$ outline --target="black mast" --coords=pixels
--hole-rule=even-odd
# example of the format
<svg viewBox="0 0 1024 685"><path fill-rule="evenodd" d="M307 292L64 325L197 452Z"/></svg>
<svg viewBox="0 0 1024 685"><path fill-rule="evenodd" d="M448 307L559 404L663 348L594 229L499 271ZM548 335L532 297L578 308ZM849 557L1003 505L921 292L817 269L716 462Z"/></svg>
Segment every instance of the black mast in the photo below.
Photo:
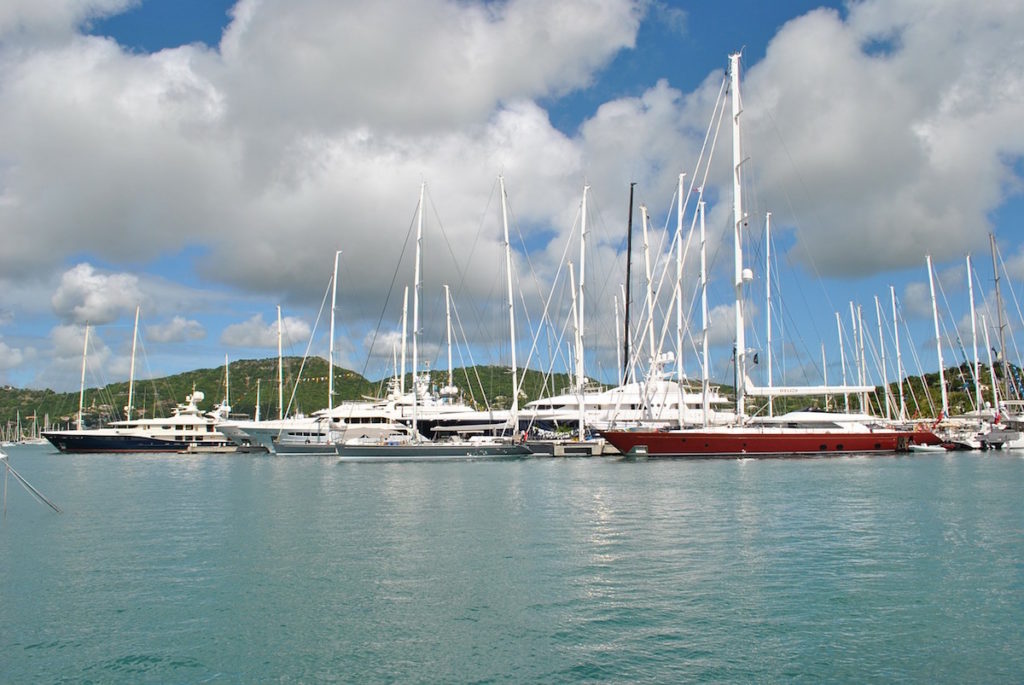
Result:
<svg viewBox="0 0 1024 685"><path fill-rule="evenodd" d="M629 311L630 305L631 255L633 209L634 201L634 190L635 182L630 182L629 211L627 231L627 255L625 293L624 351L623 358L624 367L622 376L624 385L629 379L630 357L630 315Z"/></svg>

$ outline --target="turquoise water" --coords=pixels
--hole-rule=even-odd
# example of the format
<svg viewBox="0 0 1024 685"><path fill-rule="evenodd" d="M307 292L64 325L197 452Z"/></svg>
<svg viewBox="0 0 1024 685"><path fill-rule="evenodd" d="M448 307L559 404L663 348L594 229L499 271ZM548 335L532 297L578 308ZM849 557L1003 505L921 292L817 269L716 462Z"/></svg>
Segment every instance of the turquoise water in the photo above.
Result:
<svg viewBox="0 0 1024 685"><path fill-rule="evenodd" d="M9 481L6 519L0 526L0 683L529 682L1022 682L1024 674L1024 453L1004 453L818 459L624 463L601 459L553 459L487 463L339 464L330 459L204 455L52 455L46 448L11 448L11 465L65 510L57 516Z"/></svg>

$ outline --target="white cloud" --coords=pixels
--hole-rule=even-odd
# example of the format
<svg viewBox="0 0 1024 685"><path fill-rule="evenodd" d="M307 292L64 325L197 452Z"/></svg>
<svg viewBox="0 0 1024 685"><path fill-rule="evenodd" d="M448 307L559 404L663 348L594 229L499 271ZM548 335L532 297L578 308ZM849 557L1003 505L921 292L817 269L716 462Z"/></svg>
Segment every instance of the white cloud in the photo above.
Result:
<svg viewBox="0 0 1024 685"><path fill-rule="evenodd" d="M146 337L155 342L184 342L190 340L199 340L206 336L205 328L198 321L180 316L175 316L171 320L161 324L154 324L146 327Z"/></svg>
<svg viewBox="0 0 1024 685"><path fill-rule="evenodd" d="M225 328L221 336L221 342L226 345L239 347L276 348L278 344L278 330L276 321L269 323L264 322L262 314L257 314L242 323L231 324ZM293 317L283 317L281 321L281 335L283 344L289 346L307 341L311 334L311 329L308 323Z"/></svg>
<svg viewBox="0 0 1024 685"><path fill-rule="evenodd" d="M786 24L770 43L764 60L750 69L744 90L749 153L764 185L764 202L776 209L794 204L804 250L826 274L859 275L917 264L929 250L940 262L982 247L991 227L989 215L1019 183L1010 161L1024 153L1024 132L1012 123L1024 117L1024 76L1006 55L1022 46L1023 16L1013 2L970 3L964 2L928 3L904 0L895 2L867 2L851 5L845 22L832 10L817 10Z"/></svg>
<svg viewBox="0 0 1024 685"><path fill-rule="evenodd" d="M235 19L222 40L225 90L249 126L268 129L301 127L322 131L358 130L367 126L390 132L427 131L474 125L486 121L500 102L562 93L590 84L593 74L622 49L633 46L641 15L640 5L620 0L591 0L551 3L541 0L512 0L501 4L428 0L415 3L379 2L348 6L327 0L306 0L284 3L244 0L235 7ZM267 86L272 84L275 93L268 98Z"/></svg>
<svg viewBox="0 0 1024 685"><path fill-rule="evenodd" d="M24 361L25 356L20 348L12 348L6 344L3 340L0 340L0 370L5 370L17 367Z"/></svg>
<svg viewBox="0 0 1024 685"><path fill-rule="evenodd" d="M932 319L932 310L930 289L927 282L913 282L907 284L900 299L900 303L905 317L909 319L922 318Z"/></svg>
<svg viewBox="0 0 1024 685"><path fill-rule="evenodd" d="M399 288L412 279L410 247L399 261L413 218L420 181L428 181L424 251L425 292L458 278L462 301L477 304L492 296L500 252L493 178L504 172L515 220L531 243L529 287L542 292L564 249L585 180L603 217L593 227L595 272L606 280L595 322L608 323L612 291L621 280L621 216L628 182L635 179L654 216L664 216L679 171L692 169L722 76L715 72L698 84L661 81L640 94L603 103L569 136L555 129L541 104L589 86L616 57L633 48L644 13L678 32L695 33L692 18L662 2L513 0L504 3L382 0L374 3L240 1L219 48L187 47L137 54L105 38L81 35L75 27L131 5L125 0L14 0L0 9L0 44L0 228L7 240L0 261L4 278L49 282L78 254L115 269L150 268L171 255L194 254L200 278L248 294L307 305L320 297L330 274L330 253L342 248L345 312L375 323L392 282ZM820 9L786 23L744 78L744 134L751 215L771 208L781 231L799 225L790 261L813 262L824 276L851 276L922 265L925 251L943 262L983 248L994 210L1022 186L1013 166L1024 152L1024 76L1013 59L1024 41L1024 16L1012 2L869 0L850 5L844 14ZM51 304L64 321L111 321L137 304L162 317L207 306L198 290L158 288L155 280L80 265L64 274ZM728 131L724 131L711 181L708 229L714 246L728 223ZM267 340L262 318L224 330L224 340ZM173 321L155 326L158 336L186 335L187 326Z"/></svg>
<svg viewBox="0 0 1024 685"><path fill-rule="evenodd" d="M79 388L82 369L85 327L78 325L58 325L51 332L52 349L48 351L49 362L41 368L33 383L38 387L46 387L61 391L67 391ZM99 387L118 380L127 380L122 376L110 377L110 364L119 361L104 339L102 332L90 326L89 332L85 382L87 387Z"/></svg>
<svg viewBox="0 0 1024 685"><path fill-rule="evenodd" d="M141 0L6 0L0 6L0 38L33 38L66 36L88 19L114 14L138 3Z"/></svg>
<svg viewBox="0 0 1024 685"><path fill-rule="evenodd" d="M62 319L77 323L105 324L115 320L126 311L134 310L141 300L137 277L130 274L100 274L90 264L82 263L65 272L62 277L60 285L51 300L54 312Z"/></svg>

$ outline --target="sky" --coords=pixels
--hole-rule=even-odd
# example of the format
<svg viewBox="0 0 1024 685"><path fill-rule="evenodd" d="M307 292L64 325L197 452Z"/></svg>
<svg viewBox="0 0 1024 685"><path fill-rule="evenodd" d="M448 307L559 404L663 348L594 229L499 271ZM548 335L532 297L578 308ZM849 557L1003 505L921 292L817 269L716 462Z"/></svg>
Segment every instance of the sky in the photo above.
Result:
<svg viewBox="0 0 1024 685"><path fill-rule="evenodd" d="M998 247L1010 358L1020 318L1024 162L1024 13L1010 0L865 0L861 2L668 2L663 0L349 1L327 0L6 0L0 14L0 384L68 391L78 389L86 323L90 326L88 384L127 380L136 307L140 312L139 378L277 355L279 306L285 354L327 356L331 278L339 250L334 360L375 380L390 374L401 338L403 289L414 283L415 230L422 215L422 286L407 316L420 315L419 362L447 367L444 285L450 286L456 364L510 362L499 174L507 191L519 365L568 368L569 259L576 279L585 264L583 309L586 374L616 381L630 183L636 183L631 291L634 327L646 305L640 205L649 210L652 280L672 284L678 174L692 181L732 52L741 52L743 173L747 214L748 346L767 359L767 311L772 311L775 382L837 382L845 367L853 383L857 309L872 383L895 373L895 330L899 330L905 374L938 368L926 256L933 257L945 365L973 356L966 257L972 255L980 357L985 361L981 315L997 348L990 234ZM731 142L727 115L703 184L708 238L713 377L731 382L732 233ZM682 366L689 377L698 377L697 245L690 233L696 205L692 195L684 210L686 330ZM676 332L667 286L658 290L655 323L670 348ZM587 249L579 249L583 187L587 186ZM772 212L771 242L765 241L765 213ZM890 286L900 302L894 328ZM767 363L752 371L763 384Z"/></svg>

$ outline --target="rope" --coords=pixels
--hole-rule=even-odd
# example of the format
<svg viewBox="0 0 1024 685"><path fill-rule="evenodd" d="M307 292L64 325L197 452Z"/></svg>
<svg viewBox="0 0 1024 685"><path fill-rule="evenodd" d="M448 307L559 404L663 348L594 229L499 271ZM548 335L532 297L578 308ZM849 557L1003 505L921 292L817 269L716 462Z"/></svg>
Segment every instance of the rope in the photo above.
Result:
<svg viewBox="0 0 1024 685"><path fill-rule="evenodd" d="M10 465L7 454L0 453L0 458L4 463L5 469L4 494L3 515L6 519L6 505L7 475L13 475L18 482L31 494L38 500L47 505L57 513L62 513L62 510L55 504L44 496L25 479Z"/></svg>

